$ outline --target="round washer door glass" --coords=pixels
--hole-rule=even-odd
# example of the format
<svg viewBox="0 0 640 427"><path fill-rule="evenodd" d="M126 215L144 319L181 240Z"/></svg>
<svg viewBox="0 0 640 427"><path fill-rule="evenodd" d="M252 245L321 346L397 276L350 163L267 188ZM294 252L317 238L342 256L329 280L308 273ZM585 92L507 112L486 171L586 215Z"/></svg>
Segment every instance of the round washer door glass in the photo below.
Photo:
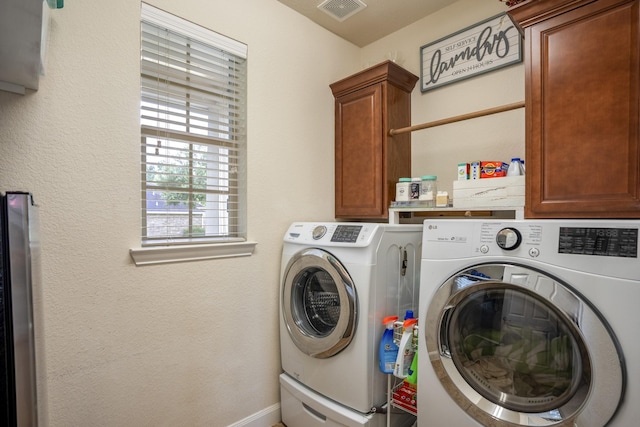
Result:
<svg viewBox="0 0 640 427"><path fill-rule="evenodd" d="M500 264L483 264L457 273L438 288L427 310L425 338L432 365L450 396L472 416L485 425L494 425L496 418L510 425L537 426L572 425L601 427L614 415L624 389L622 362L617 343L606 323L593 308L567 285L539 272L523 266ZM599 408L596 415L582 416L583 408L594 405Z"/></svg>
<svg viewBox="0 0 640 427"><path fill-rule="evenodd" d="M581 385L589 387L591 372L589 356L581 340L575 339L579 332L571 326L563 315L549 306L540 298L526 290L499 283L488 282L469 294L450 312L449 327L446 331L451 357L457 369L471 387L495 404L514 411L525 412L550 412L569 402Z"/></svg>
<svg viewBox="0 0 640 427"><path fill-rule="evenodd" d="M299 350L310 356L318 358L329 358L342 350L351 342L356 326L356 310L357 304L355 287L349 274L339 261L328 252L314 248L303 250L292 257L287 266L283 280L282 311L289 335Z"/></svg>

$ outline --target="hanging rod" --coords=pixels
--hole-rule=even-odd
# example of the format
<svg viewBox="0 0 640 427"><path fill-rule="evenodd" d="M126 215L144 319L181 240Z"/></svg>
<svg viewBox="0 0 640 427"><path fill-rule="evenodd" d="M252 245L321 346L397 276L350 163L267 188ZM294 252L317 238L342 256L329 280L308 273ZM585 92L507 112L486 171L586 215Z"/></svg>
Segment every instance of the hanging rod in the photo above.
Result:
<svg viewBox="0 0 640 427"><path fill-rule="evenodd" d="M388 133L392 137L401 134L438 126L452 123L474 118L481 117L493 114L512 110L525 107L525 101L520 102L514 103L470 113L430 122L403 128L395 129L390 129Z"/></svg>

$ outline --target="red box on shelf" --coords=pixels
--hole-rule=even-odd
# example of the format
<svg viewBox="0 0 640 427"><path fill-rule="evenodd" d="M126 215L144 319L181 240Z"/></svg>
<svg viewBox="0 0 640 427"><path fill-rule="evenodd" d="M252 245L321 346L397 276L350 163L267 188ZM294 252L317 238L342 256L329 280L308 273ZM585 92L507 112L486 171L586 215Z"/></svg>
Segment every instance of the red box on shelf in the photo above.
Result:
<svg viewBox="0 0 640 427"><path fill-rule="evenodd" d="M392 396L394 405L402 408L414 414L417 414L417 390L412 386L406 382L403 382L401 385L393 390L393 394Z"/></svg>
<svg viewBox="0 0 640 427"><path fill-rule="evenodd" d="M506 176L507 171L509 164L499 161L482 161L480 164L480 178L489 178L502 177Z"/></svg>

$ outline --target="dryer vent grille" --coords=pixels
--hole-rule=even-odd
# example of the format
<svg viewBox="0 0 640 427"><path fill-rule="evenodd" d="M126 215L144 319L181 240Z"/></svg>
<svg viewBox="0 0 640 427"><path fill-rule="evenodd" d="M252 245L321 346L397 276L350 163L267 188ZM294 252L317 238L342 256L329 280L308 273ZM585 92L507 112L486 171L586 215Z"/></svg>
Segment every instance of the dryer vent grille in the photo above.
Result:
<svg viewBox="0 0 640 427"><path fill-rule="evenodd" d="M326 0L317 6L317 7L337 20L341 22L358 12L364 9L367 5L363 2L359 0Z"/></svg>

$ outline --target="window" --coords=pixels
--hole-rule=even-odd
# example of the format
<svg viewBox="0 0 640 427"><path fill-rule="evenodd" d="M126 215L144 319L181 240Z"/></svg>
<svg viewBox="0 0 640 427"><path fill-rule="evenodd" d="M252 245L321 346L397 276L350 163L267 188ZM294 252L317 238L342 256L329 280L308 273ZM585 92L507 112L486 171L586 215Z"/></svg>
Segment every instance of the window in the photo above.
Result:
<svg viewBox="0 0 640 427"><path fill-rule="evenodd" d="M141 148L142 246L168 246L239 242L246 242L246 45L181 19L143 3L141 31Z"/></svg>

